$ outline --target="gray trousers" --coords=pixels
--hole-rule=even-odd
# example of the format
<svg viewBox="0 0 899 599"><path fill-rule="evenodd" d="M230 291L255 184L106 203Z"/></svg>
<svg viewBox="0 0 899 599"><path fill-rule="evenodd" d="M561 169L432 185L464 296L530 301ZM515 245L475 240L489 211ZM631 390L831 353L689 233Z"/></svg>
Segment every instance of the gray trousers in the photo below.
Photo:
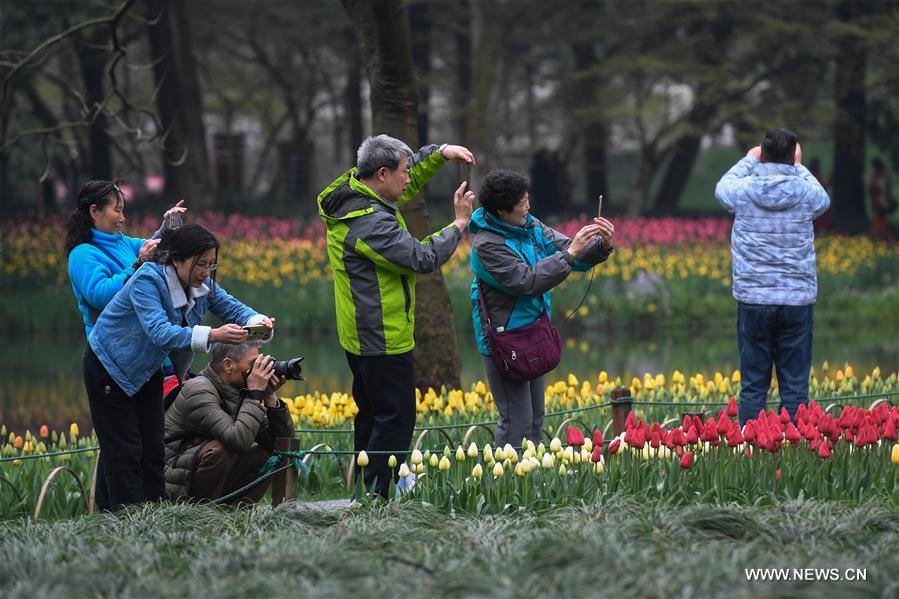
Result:
<svg viewBox="0 0 899 599"><path fill-rule="evenodd" d="M519 448L524 437L538 445L541 440L541 432L545 410L545 375L533 380L520 382L504 379L499 373L490 356L483 356L488 382L500 415L495 434L496 447L502 447L507 443Z"/></svg>

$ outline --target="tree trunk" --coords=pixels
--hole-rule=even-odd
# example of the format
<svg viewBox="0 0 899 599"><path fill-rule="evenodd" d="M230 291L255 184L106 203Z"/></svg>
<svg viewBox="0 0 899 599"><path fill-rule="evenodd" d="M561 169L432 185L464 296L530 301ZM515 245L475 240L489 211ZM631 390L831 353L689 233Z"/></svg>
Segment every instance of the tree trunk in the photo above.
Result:
<svg viewBox="0 0 899 599"><path fill-rule="evenodd" d="M362 66L361 58L355 35L351 29L348 36L350 57L348 67L346 87L344 95L345 101L346 117L348 121L348 145L351 162L355 163L356 152L363 138L363 121L361 88Z"/></svg>
<svg viewBox="0 0 899 599"><path fill-rule="evenodd" d="M384 133L405 141L413 148L418 146L417 131L418 123L417 96L406 17L400 0L342 0L359 37L361 53L366 59L371 91L372 128L374 133ZM416 348L415 352L416 384L421 388L445 386L451 388L460 388L460 364L452 309L442 274L438 273L416 277ZM412 234L420 238L430 233L426 205L420 198L405 205L403 214Z"/></svg>
<svg viewBox="0 0 899 599"><path fill-rule="evenodd" d="M608 133L606 125L600 113L585 119L582 125L582 140L588 202L595 202L601 194L608 195L607 163L607 153L606 144ZM597 92L599 87L595 81L584 80L576 85L578 91L575 95L583 100L583 108L599 112L602 106ZM577 71L584 71L594 66L597 62L595 53L591 44L577 43L572 46Z"/></svg>
<svg viewBox="0 0 899 599"><path fill-rule="evenodd" d="M469 0L460 0L456 12L456 22L454 39L456 50L456 67L457 77L455 93L455 131L461 144L470 143L469 113L472 95L472 48L471 25L471 8Z"/></svg>
<svg viewBox="0 0 899 599"><path fill-rule="evenodd" d="M660 215L670 215L677 211L680 200L700 151L701 141L701 135L693 133L683 135L674 144L672 159L669 160L663 180L655 198L653 213Z"/></svg>
<svg viewBox="0 0 899 599"><path fill-rule="evenodd" d="M865 165L865 129L867 109L865 82L867 63L867 52L864 39L848 33L839 43L840 50L837 54L835 80L835 101L833 178L832 199L833 221L838 231L849 233L863 232L868 227L865 206L865 192L863 176ZM837 8L837 16L842 21L852 21L862 9L856 2L844 2Z"/></svg>
<svg viewBox="0 0 899 599"><path fill-rule="evenodd" d="M171 198L185 197L190 208L196 211L210 208L212 204L211 180L202 115L201 95L195 61L193 56L190 28L183 3L170 0L146 0L152 18L159 17L155 24L151 22L148 28L155 80L158 87L157 104L165 136L164 149L165 195Z"/></svg>
<svg viewBox="0 0 899 599"><path fill-rule="evenodd" d="M104 47L108 38L108 28L96 28L90 36L79 40L77 56L80 64L85 93L85 100L92 113L103 103L104 96L103 81L107 52ZM112 179L112 168L110 142L107 132L107 119L104 111L98 111L92 118L88 133L90 150L89 175L91 179L108 180Z"/></svg>

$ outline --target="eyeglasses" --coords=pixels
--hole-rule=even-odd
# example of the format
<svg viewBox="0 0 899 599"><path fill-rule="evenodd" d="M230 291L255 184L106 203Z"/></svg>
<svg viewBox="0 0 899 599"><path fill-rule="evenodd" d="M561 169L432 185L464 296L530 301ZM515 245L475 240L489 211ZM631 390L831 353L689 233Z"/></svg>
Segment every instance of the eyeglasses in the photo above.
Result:
<svg viewBox="0 0 899 599"><path fill-rule="evenodd" d="M219 265L215 262L208 263L204 262L195 262L195 268L201 271L212 272L216 270Z"/></svg>

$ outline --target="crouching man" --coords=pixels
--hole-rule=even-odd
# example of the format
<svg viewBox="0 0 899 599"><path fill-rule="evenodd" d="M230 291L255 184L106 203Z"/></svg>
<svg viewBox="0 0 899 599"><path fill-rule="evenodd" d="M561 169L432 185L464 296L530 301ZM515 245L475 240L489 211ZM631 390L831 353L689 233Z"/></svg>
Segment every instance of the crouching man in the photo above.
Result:
<svg viewBox="0 0 899 599"><path fill-rule="evenodd" d="M287 407L274 393L285 381L275 376L273 360L259 353L258 342L247 342L239 345L212 343L210 364L196 377L187 381L165 415L165 487L170 499L213 500L231 493L256 479L263 465L272 453L275 438L294 436L293 423ZM270 479L232 499L229 503L256 502L264 495L270 483Z"/></svg>

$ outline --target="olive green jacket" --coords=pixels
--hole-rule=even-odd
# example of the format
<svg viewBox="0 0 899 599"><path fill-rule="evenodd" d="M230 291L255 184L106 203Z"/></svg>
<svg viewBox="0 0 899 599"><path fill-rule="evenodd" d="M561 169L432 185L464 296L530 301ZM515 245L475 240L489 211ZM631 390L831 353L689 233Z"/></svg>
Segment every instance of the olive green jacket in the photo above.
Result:
<svg viewBox="0 0 899 599"><path fill-rule="evenodd" d="M173 500L187 497L197 464L200 449L206 441L217 440L227 449L236 453L245 453L257 443L273 450L275 437L294 437L294 426L288 409L282 401L275 408L265 408L254 394L262 393L237 389L225 383L211 367L207 366L200 375L185 382L178 396L165 413L165 486L168 497Z"/></svg>

